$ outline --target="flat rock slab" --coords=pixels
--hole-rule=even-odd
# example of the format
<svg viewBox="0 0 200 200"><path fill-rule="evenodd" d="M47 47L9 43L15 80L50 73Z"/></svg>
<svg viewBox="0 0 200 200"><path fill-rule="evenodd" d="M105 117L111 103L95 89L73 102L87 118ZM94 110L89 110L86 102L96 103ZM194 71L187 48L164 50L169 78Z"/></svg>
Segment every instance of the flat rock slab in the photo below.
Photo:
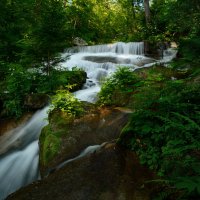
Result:
<svg viewBox="0 0 200 200"><path fill-rule="evenodd" d="M146 64L152 63L156 61L155 60L150 58L143 58L139 56L138 57L138 58L133 60L133 59L126 58L122 58L111 56L86 56L84 57L83 58L83 59L89 61L97 63L106 63L108 62L116 64L132 64L136 65L140 67Z"/></svg>

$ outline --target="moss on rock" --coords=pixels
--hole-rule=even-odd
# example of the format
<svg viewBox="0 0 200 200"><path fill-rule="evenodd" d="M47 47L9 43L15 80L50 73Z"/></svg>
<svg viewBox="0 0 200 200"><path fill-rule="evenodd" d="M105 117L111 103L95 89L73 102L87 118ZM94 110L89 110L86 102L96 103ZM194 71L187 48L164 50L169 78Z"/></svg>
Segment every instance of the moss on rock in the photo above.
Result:
<svg viewBox="0 0 200 200"><path fill-rule="evenodd" d="M56 110L56 109L49 113L49 124L42 129L39 140L40 146L40 162L41 166L45 166L49 164L54 157L60 152L61 147L62 137L67 135L68 131L69 124L72 123L73 119L73 117L68 115L64 112L60 110Z"/></svg>
<svg viewBox="0 0 200 200"><path fill-rule="evenodd" d="M44 164L48 163L57 153L59 150L61 145L61 141L60 138L55 135L51 134L49 134L45 139L43 145L43 149L46 151L43 151L43 155L42 155Z"/></svg>
<svg viewBox="0 0 200 200"><path fill-rule="evenodd" d="M60 110L56 109L50 112L49 117L49 125L43 129L40 138L40 168L41 176L45 176L48 172L60 163L68 159L72 158L76 156L87 147L91 145L95 145L118 138L119 135L122 129L127 122L129 117L130 113L124 112L117 109L102 108L98 108L93 104L87 103L83 103L84 115L79 117L72 117L68 115L64 112ZM55 141L55 147L50 144ZM53 135L53 137L48 135Z"/></svg>

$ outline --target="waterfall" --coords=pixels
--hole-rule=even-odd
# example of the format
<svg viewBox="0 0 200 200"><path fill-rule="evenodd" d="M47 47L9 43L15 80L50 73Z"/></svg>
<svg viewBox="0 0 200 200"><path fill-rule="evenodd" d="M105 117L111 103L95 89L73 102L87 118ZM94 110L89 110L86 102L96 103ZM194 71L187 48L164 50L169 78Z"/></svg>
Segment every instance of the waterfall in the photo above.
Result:
<svg viewBox="0 0 200 200"><path fill-rule="evenodd" d="M101 53L110 52L120 54L126 54L143 55L144 53L144 43L142 42L131 42L127 43L119 42L117 43L111 44L107 44L91 46L87 46L75 47L66 49L65 53L76 53L80 52L85 53Z"/></svg>
<svg viewBox="0 0 200 200"><path fill-rule="evenodd" d="M63 167L67 164L71 162L79 159L87 155L89 155L93 153L97 150L100 149L101 145L92 145L94 146L90 146L83 150L77 157L70 159L67 160L62 163L55 168L54 170L57 170Z"/></svg>
<svg viewBox="0 0 200 200"><path fill-rule="evenodd" d="M128 42L130 43L117 42L119 43L90 46L68 48L62 56L66 61L61 64L61 68L71 70L75 66L84 70L87 74L88 79L82 90L75 92L75 95L79 100L91 102L95 102L97 99L97 94L100 90L102 82L108 77L116 71L119 66L123 66L130 67L133 71L139 67L143 66L145 62L149 63L150 59L144 56L144 42Z"/></svg>
<svg viewBox="0 0 200 200"><path fill-rule="evenodd" d="M60 169L69 163L70 163L84 157L92 154L97 151L102 147L103 147L108 143L106 142L105 142L100 145L95 145L89 146L82 151L79 155L71 159L69 159L65 161L60 164L55 168L51 169L47 175L47 177L50 173L55 172L55 171Z"/></svg>
<svg viewBox="0 0 200 200"><path fill-rule="evenodd" d="M47 113L48 107L46 107L41 110L37 111L32 117L26 124L15 129L7 133L1 138L0 143L0 198L1 200L7 197L11 193L15 191L21 187L31 183L39 178L39 172L38 168L39 160L39 153L38 138L42 128L49 123L44 119L47 118Z"/></svg>

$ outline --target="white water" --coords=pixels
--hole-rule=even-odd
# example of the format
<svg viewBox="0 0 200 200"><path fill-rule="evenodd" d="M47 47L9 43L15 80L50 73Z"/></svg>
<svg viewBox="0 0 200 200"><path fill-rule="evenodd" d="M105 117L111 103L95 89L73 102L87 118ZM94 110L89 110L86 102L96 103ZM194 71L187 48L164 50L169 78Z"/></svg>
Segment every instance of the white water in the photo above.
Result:
<svg viewBox="0 0 200 200"><path fill-rule="evenodd" d="M75 92L75 95L79 100L91 102L95 102L97 97L97 93L100 91L102 79L103 80L115 72L119 66L128 66L134 70L140 66L142 66L142 62L148 62L150 59L144 56L144 46L143 42L133 43L134 42L128 43L119 42L119 43L105 45L101 45L82 47L76 47L67 49L66 52L61 56L64 58L70 58L61 64L62 68L71 70L75 66L84 70L87 74L88 79L82 90ZM77 52L74 54L72 53Z"/></svg>
<svg viewBox="0 0 200 200"><path fill-rule="evenodd" d="M101 145L92 145L94 146L90 146L88 147L80 153L77 157L70 159L67 160L56 167L55 170L57 170L63 167L67 164L71 162L79 159L86 156L91 154L95 152L96 150L100 149Z"/></svg>
<svg viewBox="0 0 200 200"><path fill-rule="evenodd" d="M78 47L67 49L66 52L61 56L64 58L70 58L61 64L62 68L67 69L71 69L76 66L77 66L87 72L87 81L82 90L75 92L76 97L83 101L95 102L96 98L101 86L101 81L115 72L118 66L127 66L134 70L140 67L147 67L152 65L155 61L144 56L144 46L142 42L138 43L124 43L120 42L120 43L105 45L100 45L89 47ZM41 130L48 122L44 120L47 116L48 107L47 107L35 113L28 123L15 129L8 133L2 138L0 138L0 200L4 199L7 196L21 187L30 183L38 179L39 175L38 170L38 137ZM60 168L67 163L80 158L94 151L99 148L99 145L89 147L78 156L61 164L58 168ZM171 56L168 51L168 56Z"/></svg>
<svg viewBox="0 0 200 200"><path fill-rule="evenodd" d="M101 45L89 46L75 47L67 49L66 50L67 53L75 53L79 52L88 53L98 53L109 52L123 54L130 54L139 55L144 54L144 46L143 42L128 42L130 43L116 42L118 43L110 44L105 44Z"/></svg>
<svg viewBox="0 0 200 200"><path fill-rule="evenodd" d="M0 199L6 198L9 194L39 178L39 172L38 168L39 160L39 154L38 137L42 128L49 123L44 119L47 118L47 113L48 107L45 108L36 112L33 116L26 124L15 129L5 134L5 136L0 139Z"/></svg>
<svg viewBox="0 0 200 200"><path fill-rule="evenodd" d="M57 167L50 170L49 174L47 174L47 176L51 173L55 171L60 169L69 163L73 162L74 161L79 160L79 159L92 154L97 151L102 147L106 145L108 143L106 142L105 142L100 145L95 145L89 146L82 151L79 155L71 159L69 159L63 162L57 166Z"/></svg>

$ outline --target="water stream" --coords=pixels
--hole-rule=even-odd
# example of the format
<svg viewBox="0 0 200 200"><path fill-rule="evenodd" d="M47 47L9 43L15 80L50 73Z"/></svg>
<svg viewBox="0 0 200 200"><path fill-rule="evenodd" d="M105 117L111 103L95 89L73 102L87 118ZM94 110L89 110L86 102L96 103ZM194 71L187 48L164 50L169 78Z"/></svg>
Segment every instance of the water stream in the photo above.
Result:
<svg viewBox="0 0 200 200"><path fill-rule="evenodd" d="M67 49L65 53L62 55L63 59L68 59L63 63L61 65L62 68L72 69L76 66L84 70L87 74L88 79L82 90L75 92L75 96L79 99L83 101L94 102L96 101L97 94L100 90L102 80L114 73L119 66L126 66L132 68L133 70L138 68L143 67L147 64L155 62L155 60L144 56L144 46L143 42L135 42L137 43L132 42L128 43L119 42L114 44L101 45L81 47L76 47Z"/></svg>
<svg viewBox="0 0 200 200"><path fill-rule="evenodd" d="M88 78L86 83L81 90L74 93L77 98L83 101L95 102L96 98L101 86L101 81L115 72L118 66L127 66L134 70L138 68L150 66L157 61L144 56L144 45L142 42L136 43L124 43L120 42L113 44L92 46L90 47L76 47L65 50L67 51L61 55L66 61L60 64L63 69L72 69L77 66L87 72L87 76ZM33 116L26 124L15 129L5 134L5 136L0 138L0 200L5 199L8 195L21 187L31 183L39 178L38 161L39 163L38 154L39 149L38 144L38 138L42 128L49 122L46 122L48 106L43 109L36 112ZM59 169L69 162L84 156L98 148L100 146L92 146L84 151L76 158L68 160L57 167ZM173 56L173 53L168 52L167 57Z"/></svg>
<svg viewBox="0 0 200 200"><path fill-rule="evenodd" d="M7 195L28 184L39 178L39 171L38 167L39 161L39 156L38 137L40 133L42 128L49 123L44 119L47 118L47 113L48 107L46 107L41 110L37 111L27 123L7 133L6 133L4 137L0 138L0 196L0 200L4 199Z"/></svg>

